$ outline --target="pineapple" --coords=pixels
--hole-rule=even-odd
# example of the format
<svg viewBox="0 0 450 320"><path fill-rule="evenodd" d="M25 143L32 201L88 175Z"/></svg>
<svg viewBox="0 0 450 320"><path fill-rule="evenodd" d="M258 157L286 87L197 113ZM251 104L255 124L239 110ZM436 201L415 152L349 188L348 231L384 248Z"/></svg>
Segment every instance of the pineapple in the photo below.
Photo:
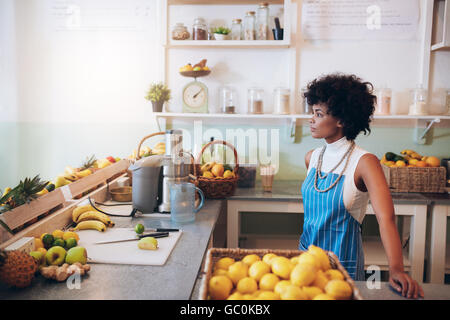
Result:
<svg viewBox="0 0 450 320"><path fill-rule="evenodd" d="M89 168L93 167L96 161L95 155L92 155L90 158L86 157L86 159L83 163L81 167L80 166L79 171L82 171Z"/></svg>
<svg viewBox="0 0 450 320"><path fill-rule="evenodd" d="M8 251L0 250L0 281L11 287L23 288L30 285L38 268L38 265L35 259L27 253L16 250L12 251Z"/></svg>
<svg viewBox="0 0 450 320"><path fill-rule="evenodd" d="M39 196L37 193L44 189L48 183L47 181L43 181L39 178L39 174L32 179L25 177L24 181L20 181L19 185L17 186L5 195L0 198L0 203L5 204L1 209L0 207L0 212L7 211L26 203L28 203Z"/></svg>

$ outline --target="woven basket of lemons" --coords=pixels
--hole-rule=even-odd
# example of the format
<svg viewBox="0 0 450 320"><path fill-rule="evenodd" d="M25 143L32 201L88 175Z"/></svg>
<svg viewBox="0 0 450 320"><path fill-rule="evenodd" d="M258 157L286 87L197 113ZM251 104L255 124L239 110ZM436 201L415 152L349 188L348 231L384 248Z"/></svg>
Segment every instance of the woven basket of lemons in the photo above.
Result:
<svg viewBox="0 0 450 320"><path fill-rule="evenodd" d="M206 198L215 199L222 199L233 195L237 186L239 165L237 152L233 145L223 140L214 140L205 145L200 152L196 160L196 164L201 163L204 151L213 144L220 144L228 147L234 152L235 164L233 170L225 170L224 165L220 163L212 162L208 162L201 166L197 165L197 170L198 174L197 179L198 186L203 192Z"/></svg>
<svg viewBox="0 0 450 320"><path fill-rule="evenodd" d="M204 273L200 289L200 299L205 300L351 300L363 300L353 281L334 253L325 251L318 247L311 245L307 251L293 250L212 248L208 250L203 271Z"/></svg>

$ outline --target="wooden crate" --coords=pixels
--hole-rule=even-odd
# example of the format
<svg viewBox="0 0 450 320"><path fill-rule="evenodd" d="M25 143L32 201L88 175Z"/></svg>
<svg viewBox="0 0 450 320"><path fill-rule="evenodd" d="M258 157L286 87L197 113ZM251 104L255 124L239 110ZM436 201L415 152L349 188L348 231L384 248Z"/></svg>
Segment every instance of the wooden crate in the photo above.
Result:
<svg viewBox="0 0 450 320"><path fill-rule="evenodd" d="M385 165L382 165L383 171L385 175L388 185L393 192L409 192L432 193L442 193L446 192L446 168L441 166L442 167L389 167Z"/></svg>
<svg viewBox="0 0 450 320"><path fill-rule="evenodd" d="M46 216L68 205L68 202L73 199L79 199L85 195L105 185L119 176L123 175L129 167L130 163L129 159L123 159L105 168L97 170L92 174L63 187L54 190L28 203L15 208L0 215L0 219L14 234L35 223ZM0 226L0 241L3 241L13 236L5 230L3 226Z"/></svg>
<svg viewBox="0 0 450 320"><path fill-rule="evenodd" d="M22 230L7 240L0 243L0 249L6 248L7 246L24 237L39 237L42 233L51 232L56 229L64 229L73 224L72 217L72 211L78 204L84 201L90 196L95 202L104 202L108 200L110 196L108 190L117 186L119 180L127 176L123 174L108 184L103 186L91 193L77 200L72 200L67 202L65 207L59 210L26 228Z"/></svg>
<svg viewBox="0 0 450 320"><path fill-rule="evenodd" d="M200 289L200 300L208 300L208 284L213 272L213 267L218 260L223 257L230 257L235 259L236 261L241 260L248 254L256 254L262 259L263 256L268 253L272 253L289 258L302 254L305 251L297 250L287 250L265 249L216 248L208 249L203 271L203 276ZM337 257L334 253L327 251L331 266L333 269L337 269L344 275L345 279L350 285L353 291L352 300L361 300L363 299L355 285L353 280L349 275L345 269L340 263Z"/></svg>

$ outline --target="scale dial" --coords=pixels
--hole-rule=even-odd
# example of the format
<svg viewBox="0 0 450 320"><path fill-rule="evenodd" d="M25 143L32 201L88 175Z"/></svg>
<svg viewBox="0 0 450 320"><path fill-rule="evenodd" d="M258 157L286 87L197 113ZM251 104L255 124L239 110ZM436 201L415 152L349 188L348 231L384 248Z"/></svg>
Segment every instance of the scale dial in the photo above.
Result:
<svg viewBox="0 0 450 320"><path fill-rule="evenodd" d="M198 81L194 81L186 85L183 91L183 102L186 107L192 112L204 112L204 109L207 108L208 98L208 92L206 86Z"/></svg>

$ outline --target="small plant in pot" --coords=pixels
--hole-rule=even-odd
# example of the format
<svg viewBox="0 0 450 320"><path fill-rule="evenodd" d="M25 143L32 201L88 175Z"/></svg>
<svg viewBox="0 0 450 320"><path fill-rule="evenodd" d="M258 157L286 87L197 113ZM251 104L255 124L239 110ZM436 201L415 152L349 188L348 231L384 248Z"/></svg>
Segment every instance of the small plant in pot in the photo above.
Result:
<svg viewBox="0 0 450 320"><path fill-rule="evenodd" d="M213 29L214 36L216 40L228 40L229 36L229 35L231 32L232 31L228 28L224 27L217 27Z"/></svg>
<svg viewBox="0 0 450 320"><path fill-rule="evenodd" d="M171 99L171 92L169 88L167 86L160 82L160 83L152 83L145 97L146 99L152 102L154 112L162 112L163 104Z"/></svg>

